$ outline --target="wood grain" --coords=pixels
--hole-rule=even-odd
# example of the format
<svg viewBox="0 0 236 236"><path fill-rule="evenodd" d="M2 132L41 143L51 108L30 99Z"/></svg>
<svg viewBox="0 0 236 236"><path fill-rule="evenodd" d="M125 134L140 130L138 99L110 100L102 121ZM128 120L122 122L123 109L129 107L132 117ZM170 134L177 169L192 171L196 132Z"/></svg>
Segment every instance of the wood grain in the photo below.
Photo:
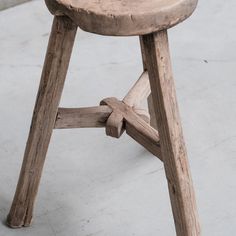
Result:
<svg viewBox="0 0 236 236"><path fill-rule="evenodd" d="M166 176L168 181L169 191L175 223L177 235L180 236L200 236L201 234L193 186L188 163L187 154L184 142L181 125L176 98L175 89L171 66L168 43L167 31L165 30L160 32L143 36L144 48L146 57L146 61L150 82L153 100L153 105L156 113L158 130L160 135L160 140L161 150L165 168Z"/></svg>
<svg viewBox="0 0 236 236"><path fill-rule="evenodd" d="M135 107L140 106L140 105L145 98L146 100L148 96L151 92L149 80L147 71L144 71L140 77L124 98L123 101L124 103L132 107L137 106Z"/></svg>
<svg viewBox="0 0 236 236"><path fill-rule="evenodd" d="M79 0L45 0L50 11L55 15L36 102L29 135L25 151L24 158L14 199L7 220L9 226L13 228L30 225L32 217L34 204L38 189L45 159L53 128L106 127L106 134L113 137L120 137L124 130L131 137L165 163L164 164L176 229L177 236L197 236L201 235L194 191L183 136L176 98L174 82L172 74L168 43L167 29L182 21L191 15L197 4L197 0L151 0L147 1L139 0ZM58 108L70 59L77 28L77 25L86 31L100 34L117 36L140 35L144 72L122 101L112 98L103 99L101 106L86 108ZM151 89L151 94L148 99L149 109L152 128L149 123L149 116L139 106L143 99L147 99Z"/></svg>
<svg viewBox="0 0 236 236"><path fill-rule="evenodd" d="M142 108L137 107L133 107L133 111L141 118L147 123L150 124L150 116L147 110Z"/></svg>
<svg viewBox="0 0 236 236"><path fill-rule="evenodd" d="M109 136L116 138L120 138L124 131L124 118L122 114L120 112L116 111L113 110L113 111L108 119L106 123L106 135Z"/></svg>
<svg viewBox="0 0 236 236"><path fill-rule="evenodd" d="M47 5L52 14L57 15L67 15L81 28L86 31L104 35L123 36L138 35L142 35L169 28L184 20L192 14L197 4L197 0L150 0L146 1L142 0L91 0L46 0Z"/></svg>
<svg viewBox="0 0 236 236"><path fill-rule="evenodd" d="M124 122L125 122L124 126L126 130L126 133L143 146L154 155L160 159L161 160L162 160L160 148L159 137L157 130L153 129L150 125L137 114L136 114L132 108L121 101L119 101L115 98L106 98L100 103L103 105L105 104L111 107L113 111L123 116Z"/></svg>
<svg viewBox="0 0 236 236"><path fill-rule="evenodd" d="M24 158L18 183L14 199L8 217L7 222L9 226L14 228L24 226L29 226L31 222L34 203L37 193L41 175L49 143L57 113L58 106L63 88L64 83L72 49L77 27L68 17L55 17L53 24L41 79L33 116L28 140L25 151Z"/></svg>
<svg viewBox="0 0 236 236"><path fill-rule="evenodd" d="M158 130L157 125L156 119L157 120L155 112L155 107L154 109L152 94L150 94L147 99L148 104L148 108L150 116L150 125L157 130Z"/></svg>
<svg viewBox="0 0 236 236"><path fill-rule="evenodd" d="M157 130L157 125L155 111L153 104L153 100L151 92L150 93L147 99L148 107L150 118L150 125ZM145 53L144 46L143 38L141 35L139 38L140 43L141 53L143 65L144 72L145 70L147 73L147 66ZM150 87L150 82L149 85Z"/></svg>
<svg viewBox="0 0 236 236"><path fill-rule="evenodd" d="M113 110L110 107L106 106L98 106L96 107L74 108L59 108L54 128L57 129L61 129L82 128L101 127L105 127L106 125L107 120Z"/></svg>

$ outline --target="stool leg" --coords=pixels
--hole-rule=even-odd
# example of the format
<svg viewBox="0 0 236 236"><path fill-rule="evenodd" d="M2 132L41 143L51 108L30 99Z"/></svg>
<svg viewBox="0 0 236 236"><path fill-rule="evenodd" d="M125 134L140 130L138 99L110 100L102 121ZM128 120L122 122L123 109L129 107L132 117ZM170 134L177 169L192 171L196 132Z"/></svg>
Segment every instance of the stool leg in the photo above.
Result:
<svg viewBox="0 0 236 236"><path fill-rule="evenodd" d="M200 231L200 227L196 205L195 196L187 158L187 155L184 142L176 98L175 88L172 73L168 42L167 31L165 30L152 34L142 36L146 58L146 63L149 75L153 100L153 104L157 118L156 120L160 137L160 142L162 155L167 179L176 229L177 236L197 236L201 235Z"/></svg>
<svg viewBox="0 0 236 236"><path fill-rule="evenodd" d="M33 208L45 159L46 154L56 117L59 103L68 67L77 27L72 22L68 17L55 17L53 24L50 38L39 88L31 125L28 140L26 146L23 163L15 195L8 217L7 222L9 226L15 228L23 226L29 226L31 222L33 212Z"/></svg>
<svg viewBox="0 0 236 236"><path fill-rule="evenodd" d="M150 124L153 128L157 129L156 120L155 111L153 105L153 100L152 95L151 93L148 97L147 101L148 105L148 109L150 116ZM145 54L144 48L144 44L142 36L139 37L140 41L140 44L142 57L143 67L144 71L148 70L147 69Z"/></svg>
<svg viewBox="0 0 236 236"><path fill-rule="evenodd" d="M155 108L154 108L152 95L151 93L148 97L147 101L148 103L148 108L150 116L150 124L154 129L158 130L157 125L155 112Z"/></svg>

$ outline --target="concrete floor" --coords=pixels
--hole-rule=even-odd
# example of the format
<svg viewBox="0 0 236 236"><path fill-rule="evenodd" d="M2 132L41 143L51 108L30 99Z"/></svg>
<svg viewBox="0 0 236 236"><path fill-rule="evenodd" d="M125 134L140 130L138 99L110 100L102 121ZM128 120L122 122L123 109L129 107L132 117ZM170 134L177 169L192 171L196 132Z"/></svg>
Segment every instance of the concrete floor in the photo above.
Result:
<svg viewBox="0 0 236 236"><path fill-rule="evenodd" d="M170 236L175 235L166 182L162 165L159 161L128 137L124 135L121 139L117 140L104 136L104 129L88 129L55 131L51 143L37 200L33 225L29 228L14 230L7 228L4 223L14 193L29 128L52 19L42 1L34 1L0 13L0 155L0 236L7 236L101 236ZM203 236L234 236L236 231L236 77L236 0L223 1L219 0L200 1L199 6L192 18L170 31L170 41L180 109L202 224ZM79 31L61 105L71 107L96 105L103 97L114 96L121 98L135 81L142 70L138 40L137 37L125 38L103 37Z"/></svg>
<svg viewBox="0 0 236 236"><path fill-rule="evenodd" d="M0 0L0 10L2 10L18 5L24 3L28 1L31 1L29 0Z"/></svg>

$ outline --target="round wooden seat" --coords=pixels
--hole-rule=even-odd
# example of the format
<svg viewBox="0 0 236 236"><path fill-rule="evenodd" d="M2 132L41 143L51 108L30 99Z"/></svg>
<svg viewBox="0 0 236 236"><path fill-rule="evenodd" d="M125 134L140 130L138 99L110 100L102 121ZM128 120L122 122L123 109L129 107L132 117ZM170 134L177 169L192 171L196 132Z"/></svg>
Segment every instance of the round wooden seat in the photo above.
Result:
<svg viewBox="0 0 236 236"><path fill-rule="evenodd" d="M52 14L57 15L66 15L72 19L79 27L86 31L104 35L123 36L138 35L142 35L169 28L190 16L194 10L197 4L197 0L45 0L48 7Z"/></svg>

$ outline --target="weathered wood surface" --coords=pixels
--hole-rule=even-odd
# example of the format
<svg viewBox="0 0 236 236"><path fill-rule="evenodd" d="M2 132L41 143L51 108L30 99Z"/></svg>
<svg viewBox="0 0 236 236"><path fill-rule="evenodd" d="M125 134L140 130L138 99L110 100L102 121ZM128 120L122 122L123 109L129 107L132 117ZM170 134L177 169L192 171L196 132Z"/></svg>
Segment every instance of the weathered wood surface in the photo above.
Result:
<svg viewBox="0 0 236 236"><path fill-rule="evenodd" d="M51 135L54 128L106 127L107 136L120 137L125 128L127 134L164 162L165 169L177 235L182 236L201 236L195 198L180 121L170 60L167 35L166 29L184 20L192 13L196 6L198 0L153 0L147 1L139 0L135 1L123 0L93 0L89 1L83 0L79 1L73 0L45 0L52 13L56 15L53 25L38 94L36 102L30 131L19 180L11 209L7 219L9 226L13 228L30 225L32 217L34 204ZM77 28L77 25L87 31L107 35L145 35L140 37L144 68L144 73L127 95L122 102L114 98L103 99L102 106L90 108L58 109L59 104ZM149 125L149 118L139 106L141 100L147 97L151 89L151 95L148 100L152 126L156 122L159 132Z"/></svg>
<svg viewBox="0 0 236 236"><path fill-rule="evenodd" d="M126 133L143 146L149 151L161 160L162 160L161 153L160 149L159 136L158 132L154 129L144 120L137 114L135 113L133 109L122 102L117 100L116 98L106 98L108 99L104 99L101 103L103 105L107 105L111 107L113 111L123 116L124 122L125 120L125 125Z"/></svg>
<svg viewBox="0 0 236 236"><path fill-rule="evenodd" d="M113 111L108 119L106 123L106 135L109 136L116 138L120 138L124 131L124 118L122 114L118 111L114 110Z"/></svg>
<svg viewBox="0 0 236 236"><path fill-rule="evenodd" d="M147 123L150 124L150 116L149 112L145 109L137 107L133 107L133 111Z"/></svg>
<svg viewBox="0 0 236 236"><path fill-rule="evenodd" d="M158 133L155 129L156 132L154 132L154 129L145 122L140 118L135 120L137 121L135 122L126 121L126 133L151 153L162 161L163 161L161 152L159 138Z"/></svg>
<svg viewBox="0 0 236 236"><path fill-rule="evenodd" d="M145 98L146 100L148 96L151 92L149 80L147 71L143 72L139 79L137 81L124 98L123 101L126 104L132 107L135 106L137 106L136 107L140 105Z"/></svg>
<svg viewBox="0 0 236 236"><path fill-rule="evenodd" d="M24 226L29 226L31 222L34 204L37 193L45 158L55 121L58 107L69 63L71 53L76 32L77 26L73 24L69 18L65 17L55 17L53 24L41 79L30 130L28 141L26 147L21 171L15 195L7 221L9 226L14 228Z"/></svg>
<svg viewBox="0 0 236 236"><path fill-rule="evenodd" d="M156 122L157 118L156 120L155 109L153 104L153 100L152 95L151 93L148 97L147 101L148 103L148 108L150 116L150 125L157 130L158 130L157 125L157 120Z"/></svg>
<svg viewBox="0 0 236 236"><path fill-rule="evenodd" d="M61 129L80 128L101 127L105 127L106 125L107 120L113 110L110 107L106 106L97 106L97 107L75 108L60 108L59 107L54 129Z"/></svg>
<svg viewBox="0 0 236 236"><path fill-rule="evenodd" d="M99 0L101 1L93 0L82 0L78 1L72 0L46 0L47 5L52 14L59 15L67 15L81 28L86 31L104 35L142 35L168 28L173 26L184 20L192 14L197 4L197 0L150 0L146 1L142 0Z"/></svg>
<svg viewBox="0 0 236 236"><path fill-rule="evenodd" d="M161 150L165 168L166 175L168 182L170 197L172 205L172 209L175 221L176 231L178 236L199 236L201 235L197 209L196 204L194 191L184 142L178 108L176 98L175 89L171 66L168 43L167 32L165 30L158 33L143 36L144 47L146 58L146 63L149 75L150 82L153 100L153 105L156 113L158 130L159 130Z"/></svg>
<svg viewBox="0 0 236 236"><path fill-rule="evenodd" d="M153 104L152 94L150 93L147 99L148 107L150 118L150 125L157 130L157 126L156 117ZM140 43L141 52L142 58L144 72L145 70L147 73L147 66L145 53L144 48L144 44L142 36L139 37ZM150 87L150 82L149 85ZM149 77L148 78L149 80Z"/></svg>

